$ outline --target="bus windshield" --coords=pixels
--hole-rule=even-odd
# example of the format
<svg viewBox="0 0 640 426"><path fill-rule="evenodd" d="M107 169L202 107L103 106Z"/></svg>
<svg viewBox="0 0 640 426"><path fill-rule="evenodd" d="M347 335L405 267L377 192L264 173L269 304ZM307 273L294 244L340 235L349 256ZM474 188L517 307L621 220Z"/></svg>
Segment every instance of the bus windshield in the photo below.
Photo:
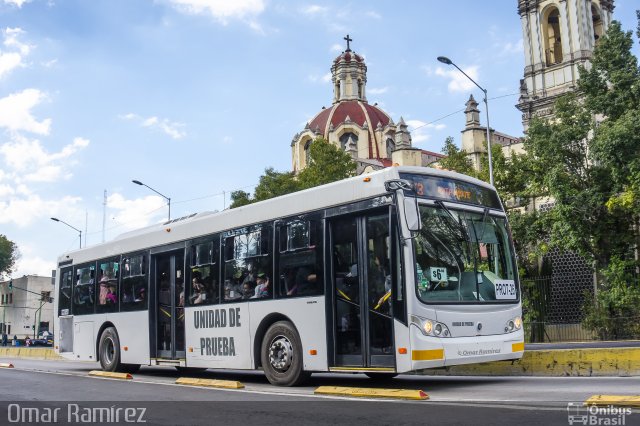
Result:
<svg viewBox="0 0 640 426"><path fill-rule="evenodd" d="M420 206L423 227L414 240L414 248L417 276L416 284L418 297L425 303L474 303L491 302L516 303L519 298L515 262L507 226L506 219L490 215L487 207L483 213L449 209L442 203L437 202L435 206Z"/></svg>

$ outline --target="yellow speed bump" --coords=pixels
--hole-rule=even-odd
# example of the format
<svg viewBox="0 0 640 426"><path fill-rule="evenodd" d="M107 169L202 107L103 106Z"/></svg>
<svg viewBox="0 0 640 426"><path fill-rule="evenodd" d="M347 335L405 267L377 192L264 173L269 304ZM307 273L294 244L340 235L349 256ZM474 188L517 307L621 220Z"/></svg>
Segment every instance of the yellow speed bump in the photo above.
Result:
<svg viewBox="0 0 640 426"><path fill-rule="evenodd" d="M131 380L133 377L131 374L127 373L109 372L97 370L93 370L89 372L89 376L101 377L119 379Z"/></svg>
<svg viewBox="0 0 640 426"><path fill-rule="evenodd" d="M338 387L334 386L319 386L314 392L315 394L324 395L372 398L386 398L412 400L425 400L430 398L424 391L420 390L395 389L375 388Z"/></svg>
<svg viewBox="0 0 640 426"><path fill-rule="evenodd" d="M241 389L245 387L241 382L235 381L226 380L208 379L201 379L185 377L182 377L177 379L175 383L182 385L199 386L216 388L233 389Z"/></svg>
<svg viewBox="0 0 640 426"><path fill-rule="evenodd" d="M14 365L10 363L0 363L0 368L14 368Z"/></svg>
<svg viewBox="0 0 640 426"><path fill-rule="evenodd" d="M628 407L640 408L640 395L594 395L585 401L585 405L607 406Z"/></svg>

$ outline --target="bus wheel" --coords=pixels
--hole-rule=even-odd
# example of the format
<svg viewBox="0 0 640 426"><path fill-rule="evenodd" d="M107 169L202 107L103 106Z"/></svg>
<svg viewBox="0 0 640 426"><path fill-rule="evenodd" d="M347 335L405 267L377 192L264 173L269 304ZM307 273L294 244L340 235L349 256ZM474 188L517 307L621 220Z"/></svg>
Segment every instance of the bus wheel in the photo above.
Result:
<svg viewBox="0 0 640 426"><path fill-rule="evenodd" d="M120 361L120 342L116 331L114 327L108 327L103 332L100 338L99 347L100 364L103 370L112 372L121 371L122 369L122 365Z"/></svg>
<svg viewBox="0 0 640 426"><path fill-rule="evenodd" d="M274 385L285 386L295 386L304 382L311 375L303 370L302 347L300 338L297 332L291 323L286 321L280 321L273 324L267 331L263 339L261 347L261 363L266 376L270 383Z"/></svg>
<svg viewBox="0 0 640 426"><path fill-rule="evenodd" d="M395 373L391 373L373 372L366 372L365 375L371 379L376 380L386 380L391 379L397 376L399 374Z"/></svg>

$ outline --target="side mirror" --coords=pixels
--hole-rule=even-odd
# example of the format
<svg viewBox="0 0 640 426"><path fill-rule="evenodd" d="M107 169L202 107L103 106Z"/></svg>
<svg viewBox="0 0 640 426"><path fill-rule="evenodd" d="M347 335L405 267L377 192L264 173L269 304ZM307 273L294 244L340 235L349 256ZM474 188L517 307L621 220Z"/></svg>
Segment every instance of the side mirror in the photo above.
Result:
<svg viewBox="0 0 640 426"><path fill-rule="evenodd" d="M414 232L419 232L422 228L422 224L417 201L415 198L404 197L404 212L405 222L409 231Z"/></svg>

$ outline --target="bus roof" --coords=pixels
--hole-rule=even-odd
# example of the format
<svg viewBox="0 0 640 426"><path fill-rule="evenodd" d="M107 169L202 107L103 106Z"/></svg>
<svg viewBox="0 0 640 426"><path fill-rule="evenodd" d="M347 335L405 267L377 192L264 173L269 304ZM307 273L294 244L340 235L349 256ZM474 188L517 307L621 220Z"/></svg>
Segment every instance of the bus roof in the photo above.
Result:
<svg viewBox="0 0 640 426"><path fill-rule="evenodd" d="M450 178L493 189L491 185L472 177L453 172L426 167L404 167L388 167L365 175L361 175L240 207L219 212L201 212L121 234L110 241L65 253L58 258L58 263L72 259L74 264L88 261L170 244L218 232L282 217L286 217L387 194L383 182L392 179L398 179L400 173L412 173Z"/></svg>

